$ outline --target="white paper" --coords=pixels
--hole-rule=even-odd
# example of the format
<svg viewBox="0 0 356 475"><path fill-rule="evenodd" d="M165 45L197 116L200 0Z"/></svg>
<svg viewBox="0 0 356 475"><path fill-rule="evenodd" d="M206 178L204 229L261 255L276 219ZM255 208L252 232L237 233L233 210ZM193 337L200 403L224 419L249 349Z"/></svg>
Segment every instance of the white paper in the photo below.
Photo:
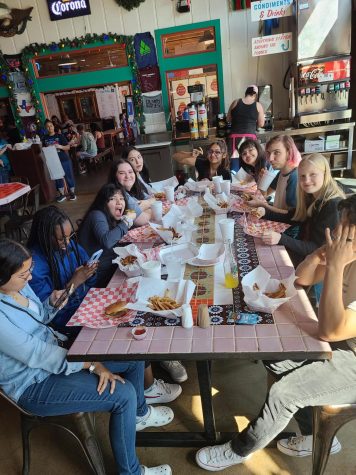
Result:
<svg viewBox="0 0 356 475"><path fill-rule="evenodd" d="M219 194L215 197L210 193L205 193L203 197L203 198L208 205L213 209L216 214L224 214L228 213L231 207L232 201L233 200L229 198L223 193ZM228 206L225 208L221 208L218 203L228 203Z"/></svg>
<svg viewBox="0 0 356 475"><path fill-rule="evenodd" d="M164 187L168 186L172 186L177 187L179 183L177 178L174 176L170 178L162 181L150 183L150 185L152 188L154 192L162 192L164 191Z"/></svg>
<svg viewBox="0 0 356 475"><path fill-rule="evenodd" d="M47 147L43 147L42 150L49 173L51 180L62 179L65 175L63 168L58 155L57 149L53 146L49 146Z"/></svg>
<svg viewBox="0 0 356 475"><path fill-rule="evenodd" d="M201 181L197 182L189 178L185 184L184 187L190 191L196 192L200 192L204 191L206 187L212 187L212 183L207 181Z"/></svg>
<svg viewBox="0 0 356 475"><path fill-rule="evenodd" d="M183 208L173 204L170 209L162 218L163 227L174 227L175 229L176 224L184 218Z"/></svg>
<svg viewBox="0 0 356 475"><path fill-rule="evenodd" d="M179 308L165 311L154 311L148 306L150 297L157 296L163 297L167 289L170 291L170 297L175 300L181 305L185 304L189 304L192 298L195 289L195 285L191 280L169 281L164 281L159 279L155 279L142 277L140 278L138 287L136 293L136 302L127 304L127 308L151 313L162 316L168 316L172 314L178 316L182 316L182 310L181 306Z"/></svg>
<svg viewBox="0 0 356 475"><path fill-rule="evenodd" d="M243 168L240 168L236 174L232 176L232 186L235 187L245 188L249 188L255 184L255 181L252 176L247 173Z"/></svg>
<svg viewBox="0 0 356 475"><path fill-rule="evenodd" d="M252 271L244 276L241 282L244 294L245 295L244 300L249 307L253 310L271 313L281 305L297 294L294 284L296 277L294 271L288 278L280 280L274 279L271 276L263 267L259 265ZM286 288L286 298L275 299L267 297L263 292L273 292L277 290L280 283L283 283ZM253 290L254 283L258 285L259 290Z"/></svg>
<svg viewBox="0 0 356 475"><path fill-rule="evenodd" d="M146 261L145 257L139 250L135 244L131 244L124 247L116 247L112 250L116 253L118 257L111 261L113 262L111 263L118 264L119 269L123 272L129 277L139 276L142 272L141 268L141 264ZM132 264L126 266L121 263L121 259L125 258L130 255L136 256L137 260Z"/></svg>

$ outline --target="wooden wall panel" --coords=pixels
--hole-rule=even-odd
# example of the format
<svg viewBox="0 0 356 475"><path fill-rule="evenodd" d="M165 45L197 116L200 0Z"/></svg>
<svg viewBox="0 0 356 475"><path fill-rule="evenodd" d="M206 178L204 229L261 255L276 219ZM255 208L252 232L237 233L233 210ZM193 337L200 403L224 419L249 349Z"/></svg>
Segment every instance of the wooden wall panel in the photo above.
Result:
<svg viewBox="0 0 356 475"><path fill-rule="evenodd" d="M154 37L154 30L158 28L157 21L157 17L156 8L154 0L146 0L138 9L140 25L143 32L149 31Z"/></svg>

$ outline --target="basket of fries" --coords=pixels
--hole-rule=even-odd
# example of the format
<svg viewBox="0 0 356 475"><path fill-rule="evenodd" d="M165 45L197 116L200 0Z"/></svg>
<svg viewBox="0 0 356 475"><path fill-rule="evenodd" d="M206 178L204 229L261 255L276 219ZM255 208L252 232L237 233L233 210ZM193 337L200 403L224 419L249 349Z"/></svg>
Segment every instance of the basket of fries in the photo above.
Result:
<svg viewBox="0 0 356 475"><path fill-rule="evenodd" d="M141 253L135 244L131 244L124 247L115 247L114 250L118 257L113 260L112 263L117 263L120 270L125 273L125 275L129 277L133 277L141 275L141 264L146 260L145 256Z"/></svg>
<svg viewBox="0 0 356 475"><path fill-rule="evenodd" d="M246 172L243 168L240 168L238 172L236 174L232 174L232 178L231 189L240 190L252 188L252 187L256 187L256 183L253 177Z"/></svg>
<svg viewBox="0 0 356 475"><path fill-rule="evenodd" d="M136 292L136 302L127 304L127 308L140 311L148 312L162 316L168 316L173 314L177 316L182 316L182 304L189 304L194 292L195 284L191 281L186 280L174 281L167 281L151 278L141 277Z"/></svg>
<svg viewBox="0 0 356 475"><path fill-rule="evenodd" d="M241 282L244 294L244 299L249 308L256 311L271 313L284 303L297 294L294 284L296 278L294 270L289 277L281 280L273 279L269 273L261 266L259 265L252 271L244 276Z"/></svg>
<svg viewBox="0 0 356 475"><path fill-rule="evenodd" d="M213 195L209 193L205 193L203 197L205 202L214 210L215 214L226 214L230 209L232 201L232 199L228 197L223 193L219 194L214 197Z"/></svg>

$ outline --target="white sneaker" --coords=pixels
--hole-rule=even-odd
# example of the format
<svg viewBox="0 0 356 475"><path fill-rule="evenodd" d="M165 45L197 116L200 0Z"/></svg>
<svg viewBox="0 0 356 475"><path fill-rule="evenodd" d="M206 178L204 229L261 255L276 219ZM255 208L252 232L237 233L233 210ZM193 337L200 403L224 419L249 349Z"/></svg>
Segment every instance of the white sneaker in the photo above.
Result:
<svg viewBox="0 0 356 475"><path fill-rule="evenodd" d="M160 364L162 368L163 368L169 373L171 377L175 382L180 383L185 381L189 378L188 377L185 367L178 361L162 361Z"/></svg>
<svg viewBox="0 0 356 475"><path fill-rule="evenodd" d="M238 455L231 449L231 441L222 445L210 446L200 449L196 454L196 461L199 466L204 469L208 471L219 471L237 464L243 463L248 457L242 457Z"/></svg>
<svg viewBox="0 0 356 475"><path fill-rule="evenodd" d="M278 450L287 455L295 457L303 457L312 455L313 437L312 435L305 436L301 435L297 436L293 436L286 439L281 439L277 441L277 446ZM340 443L336 437L334 437L330 452L330 454L334 454L340 451L342 447Z"/></svg>
<svg viewBox="0 0 356 475"><path fill-rule="evenodd" d="M172 384L166 383L162 380L153 379L155 380L151 387L145 390L144 393L147 404L167 403L171 402L177 398L181 394L182 390L181 386L177 384Z"/></svg>
<svg viewBox="0 0 356 475"><path fill-rule="evenodd" d="M172 471L170 466L165 464L166 465L162 465L154 467L149 468L145 466L141 465L141 475L172 475Z"/></svg>
<svg viewBox="0 0 356 475"><path fill-rule="evenodd" d="M172 421L174 417L174 413L169 407L163 406L159 406L155 407L151 406L148 406L149 412L144 416L140 418L137 418L136 423L136 431L140 431L149 427L158 427L163 426L168 424Z"/></svg>

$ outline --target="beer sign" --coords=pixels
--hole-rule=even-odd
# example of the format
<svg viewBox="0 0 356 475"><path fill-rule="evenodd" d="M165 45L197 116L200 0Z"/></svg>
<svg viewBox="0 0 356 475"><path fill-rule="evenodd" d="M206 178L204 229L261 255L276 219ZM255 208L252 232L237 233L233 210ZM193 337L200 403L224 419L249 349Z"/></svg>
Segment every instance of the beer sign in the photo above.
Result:
<svg viewBox="0 0 356 475"><path fill-rule="evenodd" d="M87 15L91 13L90 7L89 0L47 0L48 7L51 21L55 21L65 19Z"/></svg>

